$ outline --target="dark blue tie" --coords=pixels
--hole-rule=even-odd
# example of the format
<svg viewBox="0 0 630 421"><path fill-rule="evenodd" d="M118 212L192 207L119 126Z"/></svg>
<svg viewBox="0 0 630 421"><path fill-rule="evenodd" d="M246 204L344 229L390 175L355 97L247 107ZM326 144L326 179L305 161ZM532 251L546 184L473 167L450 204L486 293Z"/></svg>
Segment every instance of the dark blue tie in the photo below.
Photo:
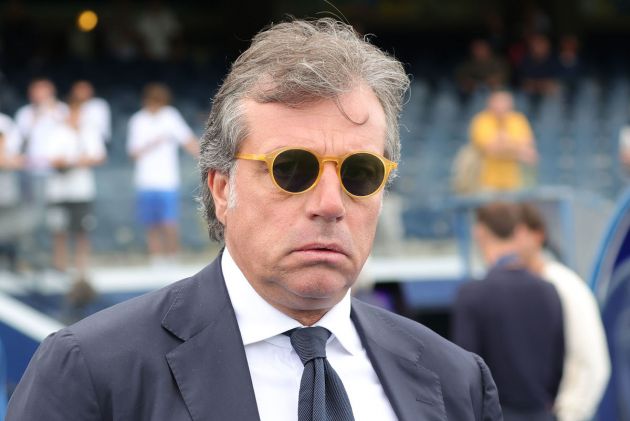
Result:
<svg viewBox="0 0 630 421"><path fill-rule="evenodd" d="M323 327L306 327L292 330L286 333L290 338L293 347L304 365L299 394L298 415L298 421L355 421L349 400L342 382L326 358L326 343L331 333Z"/></svg>

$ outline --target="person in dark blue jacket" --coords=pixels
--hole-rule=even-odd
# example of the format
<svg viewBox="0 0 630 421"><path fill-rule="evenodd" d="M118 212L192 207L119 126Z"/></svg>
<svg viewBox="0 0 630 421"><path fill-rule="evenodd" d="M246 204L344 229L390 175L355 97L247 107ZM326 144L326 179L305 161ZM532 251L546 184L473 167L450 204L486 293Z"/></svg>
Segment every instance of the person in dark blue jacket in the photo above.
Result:
<svg viewBox="0 0 630 421"><path fill-rule="evenodd" d="M552 285L527 270L516 254L514 237L520 221L518 205L507 203L493 203L478 209L475 236L483 257L489 268L484 280L466 283L459 289L453 311L453 340L462 347L481 356L487 363L493 374L506 421L546 421L555 419L551 411L558 389L562 373L564 353L564 338L562 308L558 294Z"/></svg>

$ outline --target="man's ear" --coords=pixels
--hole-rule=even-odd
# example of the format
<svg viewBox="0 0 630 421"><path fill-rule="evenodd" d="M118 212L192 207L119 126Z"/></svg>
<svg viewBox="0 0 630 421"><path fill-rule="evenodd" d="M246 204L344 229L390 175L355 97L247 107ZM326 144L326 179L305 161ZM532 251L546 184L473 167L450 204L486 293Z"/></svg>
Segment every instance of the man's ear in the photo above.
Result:
<svg viewBox="0 0 630 421"><path fill-rule="evenodd" d="M207 181L207 185L213 197L215 208L215 214L218 220L225 226L226 224L226 215L228 207L228 201L230 185L228 175L219 172L215 170L208 171Z"/></svg>

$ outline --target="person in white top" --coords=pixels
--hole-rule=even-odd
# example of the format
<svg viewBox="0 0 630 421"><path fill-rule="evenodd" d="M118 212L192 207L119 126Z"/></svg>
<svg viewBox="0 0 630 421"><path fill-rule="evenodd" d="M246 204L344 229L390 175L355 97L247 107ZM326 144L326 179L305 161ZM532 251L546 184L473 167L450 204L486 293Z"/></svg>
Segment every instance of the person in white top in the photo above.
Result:
<svg viewBox="0 0 630 421"><path fill-rule="evenodd" d="M24 157L19 153L20 139L18 130L12 119L7 115L0 113L0 168L3 170L14 170L22 168L24 164ZM0 195L6 196L6 191L1 191ZM5 204L4 199L0 199L1 203L0 204Z"/></svg>
<svg viewBox="0 0 630 421"><path fill-rule="evenodd" d="M81 103L80 120L81 126L89 126L98 132L102 138L103 142L108 143L111 137L111 110L109 105L104 98L95 97L93 84L86 80L78 80L72 86L70 92L70 96L77 99Z"/></svg>
<svg viewBox="0 0 630 421"><path fill-rule="evenodd" d="M14 271L17 270L18 249L18 242L14 231L9 228L9 224L13 225L15 221L13 221L14 216L13 211L19 204L20 198L19 181L15 170L22 168L24 163L23 158L18 152L17 147L18 147L19 137L17 130L11 118L3 114L0 114L0 228L0 253L6 255L9 265L10 270Z"/></svg>
<svg viewBox="0 0 630 421"><path fill-rule="evenodd" d="M17 126L9 116L0 113L0 134L2 138L3 145L2 149L4 166L15 167L16 163L19 168L23 163L23 157L20 156L19 150L21 141L20 140L20 135Z"/></svg>
<svg viewBox="0 0 630 421"><path fill-rule="evenodd" d="M137 202L138 218L147 229L147 243L150 256L156 258L175 255L179 249L178 230L178 192L180 183L178 150L180 146L192 156L198 156L198 140L179 112L173 107L169 105L171 97L170 91L164 84L152 83L145 87L143 95L143 108L131 117L128 124L127 151L135 161L134 183L138 194Z"/></svg>
<svg viewBox="0 0 630 421"><path fill-rule="evenodd" d="M565 357L563 374L554 406L554 412L558 421L587 421L592 418L607 386L610 374L610 360L606 338L598 305L593 294L584 281L575 273L565 266L546 257L543 248L546 241L546 227L544 219L538 208L534 204L522 203L521 208L522 223L517 235L521 255L530 270L553 284L557 289L563 308L565 328Z"/></svg>
<svg viewBox="0 0 630 421"><path fill-rule="evenodd" d="M35 79L29 85L28 92L30 103L20 108L15 115L15 120L20 138L19 149L25 153L27 169L39 173L45 172L49 167L49 162L46 156L47 145L50 134L57 125L64 121L68 114L67 106L56 98L56 90L54 85L49 79Z"/></svg>
<svg viewBox="0 0 630 421"><path fill-rule="evenodd" d="M98 131L91 127L81 125L81 100L70 96L69 103L69 115L63 123L56 126L51 132L46 147L46 156L53 171L46 182L46 197L48 205L47 222L53 234L53 267L64 272L67 268L68 253L67 244L70 234L75 241L75 265L80 277L84 276L87 270L90 248L88 232L93 220L91 207L96 195L96 187L92 167L102 164L106 157L104 146Z"/></svg>

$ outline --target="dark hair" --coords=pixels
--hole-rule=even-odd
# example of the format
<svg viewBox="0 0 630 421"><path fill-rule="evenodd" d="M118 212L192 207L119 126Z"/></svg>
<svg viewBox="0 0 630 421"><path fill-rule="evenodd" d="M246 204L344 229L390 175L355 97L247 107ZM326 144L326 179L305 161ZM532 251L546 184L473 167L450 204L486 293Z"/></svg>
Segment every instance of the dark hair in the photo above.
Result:
<svg viewBox="0 0 630 421"><path fill-rule="evenodd" d="M520 206L521 218L521 222L529 229L541 233L546 237L547 232L546 225L544 218L538 207L531 203L522 203Z"/></svg>
<svg viewBox="0 0 630 421"><path fill-rule="evenodd" d="M521 221L521 213L520 206L514 203L502 202L493 202L479 207L476 211L476 221L490 230L492 234L501 239L508 239L513 235L516 227Z"/></svg>
<svg viewBox="0 0 630 421"><path fill-rule="evenodd" d="M144 87L142 96L144 101L147 102L159 104L162 106L168 105L171 101L171 92L169 88L165 84L159 83L149 83Z"/></svg>

